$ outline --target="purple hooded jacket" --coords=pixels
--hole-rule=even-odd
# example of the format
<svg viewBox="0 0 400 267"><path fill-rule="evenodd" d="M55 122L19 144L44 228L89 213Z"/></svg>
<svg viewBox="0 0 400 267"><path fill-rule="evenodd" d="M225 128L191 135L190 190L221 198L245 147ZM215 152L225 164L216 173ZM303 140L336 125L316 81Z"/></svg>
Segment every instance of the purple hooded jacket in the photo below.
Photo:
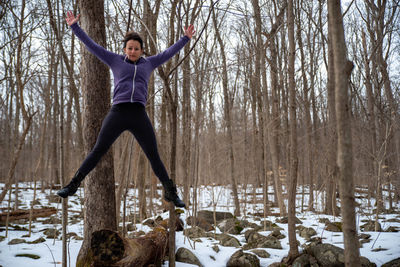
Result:
<svg viewBox="0 0 400 267"><path fill-rule="evenodd" d="M148 81L153 70L167 61L177 53L189 42L190 38L186 36L184 36L174 44L164 51L156 55L144 58L144 57L139 58L136 62L132 62L124 56L109 51L96 43L81 29L77 23L70 26L74 33L86 46L89 51L111 68L114 76L114 83L113 104L128 102L138 102L145 105L147 101L148 89Z"/></svg>

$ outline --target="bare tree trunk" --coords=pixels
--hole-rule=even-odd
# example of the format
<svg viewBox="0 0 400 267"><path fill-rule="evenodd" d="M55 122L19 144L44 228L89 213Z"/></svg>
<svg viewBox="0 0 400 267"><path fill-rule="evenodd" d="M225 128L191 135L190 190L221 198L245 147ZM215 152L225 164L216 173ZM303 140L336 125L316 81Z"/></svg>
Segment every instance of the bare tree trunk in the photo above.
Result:
<svg viewBox="0 0 400 267"><path fill-rule="evenodd" d="M335 104L337 101L335 98L335 76L334 61L332 39L332 29L328 27L328 80L327 84L328 98L328 121L327 130L329 143L327 147L328 151L327 164L326 191L325 213L329 215L336 215L336 195L336 189L335 182L337 179L337 167L336 163L337 151L337 142L336 121Z"/></svg>
<svg viewBox="0 0 400 267"><path fill-rule="evenodd" d="M328 2L329 22L329 26L332 30L332 45L334 56L336 109L338 140L338 156L337 161L339 172L339 184L343 225L345 262L345 266L361 266L359 250L359 244L356 227L355 206L352 161L352 147L351 124L350 114L351 108L349 98L349 80L354 65L347 58L347 50L345 42L344 31L340 0L333 0Z"/></svg>
<svg viewBox="0 0 400 267"><path fill-rule="evenodd" d="M298 8L297 13L297 39L299 47L300 53L302 75L303 85L303 95L304 109L305 125L306 129L305 133L306 137L306 149L305 147L307 157L304 159L308 161L303 163L307 168L309 178L310 176L309 189L309 205L308 209L312 211L314 210L313 203L313 166L312 139L313 134L312 133L311 110L311 102L309 96L310 89L306 69L305 55L303 46L301 24L300 11ZM303 182L302 187L303 188L302 200L303 202L305 184L308 182ZM311 42L309 33L308 35L309 42ZM308 28L312 28L310 24ZM304 4L301 1L300 5ZM305 176L303 173L303 177ZM302 169L305 170L305 168Z"/></svg>
<svg viewBox="0 0 400 267"><path fill-rule="evenodd" d="M148 161L146 158L145 154L141 151L138 161L139 161L138 168L138 173L137 178L136 187L138 191L139 205L139 216L140 220L142 220L146 218L146 195L145 188L146 184L145 182L145 178L147 175L147 166Z"/></svg>
<svg viewBox="0 0 400 267"><path fill-rule="evenodd" d="M224 115L227 131L229 146L230 171L230 176L233 196L234 198L235 207L234 216L240 216L240 207L237 189L237 186L235 174L235 163L232 125L231 104L232 103L230 95L228 91L228 81L227 64L226 57L223 40L220 35L220 30L218 27L216 16L214 9L213 10L213 21L214 27L216 34L217 39L220 47L222 60L222 82L224 98Z"/></svg>
<svg viewBox="0 0 400 267"><path fill-rule="evenodd" d="M272 37L272 40L270 45L271 57L270 62L271 74L271 89L272 111L269 121L270 130L268 131L270 147L270 151L272 164L273 175L275 183L275 188L277 192L278 202L281 216L285 216L287 214L282 191L282 184L280 179L279 170L280 165L279 142L279 136L281 121L279 111L279 92L277 60L277 51L275 41L276 37Z"/></svg>
<svg viewBox="0 0 400 267"><path fill-rule="evenodd" d="M21 17L19 21L18 29L17 48L16 60L17 60L15 75L16 75L17 87L17 91L19 103L22 113L25 124L23 132L19 139L17 147L12 159L10 167L7 175L5 187L0 195L0 203L3 201L6 195L12 184L12 181L21 152L23 146L25 142L26 137L32 124L32 121L34 114L28 114L25 106L23 93L24 89L24 84L22 80L22 69L23 65L22 60L22 45L25 40L23 32L25 15L24 17L25 7L26 0L23 0L21 7ZM20 126L16 124L16 128ZM15 133L19 133L18 129Z"/></svg>
<svg viewBox="0 0 400 267"><path fill-rule="evenodd" d="M261 83L261 63L263 54L262 43L262 35L261 37L262 27L260 9L258 0L251 0L252 4L254 13L254 18L256 23L255 32L256 43L255 51L256 51L254 67L254 75L252 78L254 85L256 94L257 104L257 108L259 127L260 136L259 140L260 144L261 168L261 173L265 195L264 193L264 216L266 216L269 211L268 206L268 189L267 162L267 153L266 148L267 144L266 137L266 128L265 124L266 118L266 114L265 107L269 108L268 107L268 103L263 104L263 94L268 88L262 88Z"/></svg>
<svg viewBox="0 0 400 267"><path fill-rule="evenodd" d="M85 180L85 200L84 231L84 240L77 259L77 266L90 266L93 260L90 255L91 234L95 231L106 228L112 230L117 230L116 219L115 191L112 153L111 149L102 159L96 167ZM81 85L83 90L84 100L84 129L85 151L89 152L94 145L101 126L102 120L108 111L110 103L110 87L109 72L106 66L86 50L83 50L83 60L81 68L82 78ZM82 27L94 41L105 47L105 42L104 1L92 0L80 0L81 22Z"/></svg>
<svg viewBox="0 0 400 267"><path fill-rule="evenodd" d="M288 0L288 7L287 15L288 23L289 56L288 74L289 78L289 88L290 122L290 170L289 179L290 179L288 191L288 224L289 246L290 247L289 254L289 259L295 258L299 253L297 244L295 224L296 212L296 191L298 167L297 144L297 127L296 104L296 95L295 72L295 49L294 26L294 9L293 0Z"/></svg>

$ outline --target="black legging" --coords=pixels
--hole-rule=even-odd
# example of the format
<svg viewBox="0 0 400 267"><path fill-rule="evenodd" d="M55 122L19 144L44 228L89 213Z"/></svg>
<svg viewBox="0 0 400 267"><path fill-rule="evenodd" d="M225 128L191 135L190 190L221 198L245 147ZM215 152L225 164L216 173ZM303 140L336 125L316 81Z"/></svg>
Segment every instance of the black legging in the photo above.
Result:
<svg viewBox="0 0 400 267"><path fill-rule="evenodd" d="M111 109L104 120L95 145L84 161L78 171L86 176L97 164L103 155L107 152L110 147L123 131L129 130L134 136L143 150L150 162L154 172L161 182L167 181L169 177L165 168L161 160L158 152L156 140L153 128L143 105L139 103L123 103L119 104L113 105Z"/></svg>

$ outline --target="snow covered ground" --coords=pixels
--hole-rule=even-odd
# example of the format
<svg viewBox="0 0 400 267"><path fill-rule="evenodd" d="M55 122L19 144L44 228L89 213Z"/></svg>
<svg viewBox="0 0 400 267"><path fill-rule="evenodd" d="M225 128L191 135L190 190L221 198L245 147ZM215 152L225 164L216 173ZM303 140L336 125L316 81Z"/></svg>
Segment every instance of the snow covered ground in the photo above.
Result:
<svg viewBox="0 0 400 267"><path fill-rule="evenodd" d="M60 239L48 239L44 242L36 244L25 243L13 245L8 244L12 239L22 238L29 242L44 236L43 229L50 228L61 230L61 224L47 224L42 223L46 218L39 218L33 225L33 232L31 237L22 237L28 233L26 230L10 230L6 238L5 226L0 226L0 265L4 267L35 266L47 267L61 266L62 254L62 243ZM361 255L366 257L379 266L393 259L400 257L400 232L363 232L371 235L371 241L364 244L360 251ZM219 246L221 250L217 253L211 247L219 241L203 238L201 242L194 243L183 236L183 232L176 232L176 249L183 247L191 250L199 259L204 266L220 267L225 266L230 257L239 248ZM199 188L199 205L198 210L213 210L213 204L217 202L216 211L234 212L234 205L230 189L226 187L216 186ZM303 223L304 227L313 227L317 232L318 236L323 238L323 243L329 243L343 248L343 234L324 230L325 225L319 222L319 218L327 218L331 221L340 221L341 218L324 215L319 213L301 212L301 195L297 197L297 216ZM268 258L260 258L261 266L267 266L272 263L280 261L289 251L287 231L287 224L276 223L283 229L282 233L286 236L281 242L283 249L264 249L272 256ZM367 206L368 201L365 197L357 199L360 205L357 215L357 226L364 225L363 220L371 220L375 218ZM38 192L37 198L41 203L34 208L54 206L59 211L54 217L61 218L61 203L51 203L48 198L54 191L47 190L43 193ZM33 197L33 191L29 184L21 184L19 199L21 208L28 208ZM388 222L389 219L396 219L400 221L399 203L395 203L397 214L385 214L380 216L380 222L384 231L391 226L400 228L400 222ZM68 257L70 261L69 266L74 266L82 241L71 238L68 244ZM246 203L242 200L241 213L246 209L246 214L263 211L262 202L256 204ZM128 197L129 201L127 213L133 214L136 209L136 190L130 189ZM69 205L72 211L78 211L82 209L79 199L83 192L79 191L79 196L70 197ZM75 232L79 236L83 237L83 220L78 220L75 224L69 225L68 232ZM248 194L244 194L244 188L239 189L241 199L252 199L252 189L248 188ZM25 257L17 257L18 254L33 254L41 257L37 259L33 259ZM186 223L186 217L192 215L192 210L188 209L181 216L182 220ZM136 224L137 230L150 231L150 228L141 224ZM240 218L257 223L257 218L251 215ZM168 217L168 213L163 213L160 209L154 216ZM242 243L245 242L244 234L234 236ZM8 201L7 197L0 207L4 213ZM262 200L262 189L257 189L257 198ZM317 211L321 210L322 201L318 201L315 207ZM176 262L176 266L180 267L193 265ZM265 219L275 222L277 218L270 216ZM302 237L298 236L298 239L302 245L306 242ZM71 220L78 213L71 212L69 215ZM316 199L321 199L322 194L316 194ZM28 228L28 224L19 224L19 226ZM156 203L160 204L160 199L154 199ZM262 234L267 235L271 232L260 232ZM307 194L303 203L307 203ZM168 267L168 261L163 265ZM185 228L191 228L186 224ZM11 222L12 226L17 223ZM0 183L0 188L4 186Z"/></svg>

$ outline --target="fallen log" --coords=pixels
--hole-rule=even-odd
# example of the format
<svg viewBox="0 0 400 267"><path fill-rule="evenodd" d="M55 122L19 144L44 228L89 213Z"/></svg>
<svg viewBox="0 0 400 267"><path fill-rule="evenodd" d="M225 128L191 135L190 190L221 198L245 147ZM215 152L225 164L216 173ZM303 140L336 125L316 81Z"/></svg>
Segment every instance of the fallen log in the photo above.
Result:
<svg viewBox="0 0 400 267"><path fill-rule="evenodd" d="M93 256L94 264L93 266L100 267L138 267L151 265L160 266L168 250L168 231L162 227L157 227L146 235L135 238L127 238L123 237L117 232L105 229L93 232L91 239L91 252Z"/></svg>
<svg viewBox="0 0 400 267"><path fill-rule="evenodd" d="M14 221L22 219L29 219L30 210L15 210L17 211L6 212L0 213L0 222L5 222L8 214L9 217L9 221ZM44 217L48 217L51 215L56 214L57 210L56 208L52 207L45 207L47 208L34 209L32 213L32 218Z"/></svg>

